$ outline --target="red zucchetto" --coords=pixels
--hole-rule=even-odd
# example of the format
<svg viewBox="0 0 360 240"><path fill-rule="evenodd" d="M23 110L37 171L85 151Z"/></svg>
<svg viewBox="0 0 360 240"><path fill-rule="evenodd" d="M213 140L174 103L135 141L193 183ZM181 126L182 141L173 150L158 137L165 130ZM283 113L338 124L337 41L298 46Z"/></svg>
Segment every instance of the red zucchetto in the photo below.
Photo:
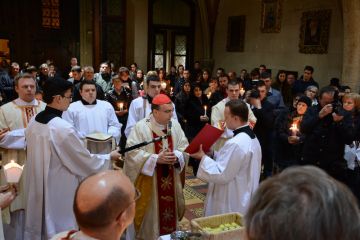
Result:
<svg viewBox="0 0 360 240"><path fill-rule="evenodd" d="M152 101L152 104L159 105L167 104L171 103L171 100L167 95L163 94L159 94L155 96Z"/></svg>

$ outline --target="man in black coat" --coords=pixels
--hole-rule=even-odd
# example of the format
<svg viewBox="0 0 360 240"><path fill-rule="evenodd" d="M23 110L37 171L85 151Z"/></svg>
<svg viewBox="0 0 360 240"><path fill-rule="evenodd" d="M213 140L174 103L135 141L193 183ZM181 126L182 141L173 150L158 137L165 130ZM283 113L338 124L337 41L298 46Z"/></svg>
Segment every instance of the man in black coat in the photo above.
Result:
<svg viewBox="0 0 360 240"><path fill-rule="evenodd" d="M270 103L267 99L267 90L264 82L261 79L257 84L257 90L253 90L250 94L250 102L251 108L254 114L257 119L257 121L253 130L257 137L260 143L262 151L262 163L264 166L264 173L265 177L272 175L273 159L272 145L273 139L273 130L275 117L274 116L274 112L275 106Z"/></svg>
<svg viewBox="0 0 360 240"><path fill-rule="evenodd" d="M350 144L352 141L352 135L353 129L352 124L351 115L342 110L342 107L336 104L336 90L332 87L325 87L320 90L319 104L308 109L300 126L300 131L307 136L304 144L302 160L303 164L310 164L315 165L323 169L335 178L341 181L344 181L345 175L346 163L343 158L344 154L344 144Z"/></svg>

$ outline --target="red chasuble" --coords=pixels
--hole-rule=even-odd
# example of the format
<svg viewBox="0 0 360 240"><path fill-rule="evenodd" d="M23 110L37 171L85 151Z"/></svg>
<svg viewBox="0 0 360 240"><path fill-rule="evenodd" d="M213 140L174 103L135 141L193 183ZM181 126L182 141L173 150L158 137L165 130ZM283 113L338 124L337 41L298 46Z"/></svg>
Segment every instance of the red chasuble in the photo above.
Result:
<svg viewBox="0 0 360 240"><path fill-rule="evenodd" d="M158 205L159 213L158 211L159 219L159 231L160 235L164 235L169 234L176 230L177 214L176 210L175 185L175 170L173 165L163 164L157 164L156 168L157 178L158 201ZM162 147L162 142L155 142L155 153L159 153L163 150ZM173 144L171 136L168 136L167 140L168 142L168 149L173 152ZM158 137L153 131L153 136L154 138Z"/></svg>

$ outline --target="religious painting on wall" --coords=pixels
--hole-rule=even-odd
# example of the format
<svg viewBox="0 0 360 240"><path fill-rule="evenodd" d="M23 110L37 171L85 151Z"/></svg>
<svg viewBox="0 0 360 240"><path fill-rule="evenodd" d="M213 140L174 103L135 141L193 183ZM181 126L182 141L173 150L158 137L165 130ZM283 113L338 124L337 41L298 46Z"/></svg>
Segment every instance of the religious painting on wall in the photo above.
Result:
<svg viewBox="0 0 360 240"><path fill-rule="evenodd" d="M242 16L232 16L228 18L228 24L227 41L226 50L230 52L242 52L244 51L245 31L245 25L246 21L245 15L240 15Z"/></svg>
<svg viewBox="0 0 360 240"><path fill-rule="evenodd" d="M261 32L266 33L279 33L281 28L281 24L282 4L282 0L262 0L261 15Z"/></svg>
<svg viewBox="0 0 360 240"><path fill-rule="evenodd" d="M302 16L301 22L300 35L299 52L309 54L326 54L328 51L329 36L331 16L331 10L319 10L317 11L312 11L304 12Z"/></svg>

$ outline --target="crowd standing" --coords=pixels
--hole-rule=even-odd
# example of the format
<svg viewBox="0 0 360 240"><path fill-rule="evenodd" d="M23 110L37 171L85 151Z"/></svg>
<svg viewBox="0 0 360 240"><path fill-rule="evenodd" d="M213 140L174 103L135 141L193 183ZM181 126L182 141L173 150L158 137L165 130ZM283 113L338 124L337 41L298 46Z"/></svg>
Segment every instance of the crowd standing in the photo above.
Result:
<svg viewBox="0 0 360 240"><path fill-rule="evenodd" d="M1 198L5 239L47 239L62 231L74 229L78 226L88 229L78 234L94 234L89 227L95 227L95 223L84 220L77 211L74 218L72 206L76 192L82 194L81 188L76 189L82 179L109 167L111 160L117 160L120 156L117 150L159 137L163 140L127 153L123 171L142 195L137 201L132 221L126 220L121 224L120 235L128 225L127 239L144 239L148 236L152 239L175 230L184 213L184 199L182 191L185 173L184 169L187 164L193 168L194 175L210 183L205 206L205 216L236 211L245 215L260 181L269 177L280 174L290 167L304 165L316 166L347 186L360 202L360 95L351 91L348 86L341 86L338 78L332 78L328 86L321 87L314 79L314 68L306 65L302 75L297 79L296 73L280 69L276 75L263 64L248 73L246 69L226 72L222 67L216 68L214 76L197 61L189 69L182 65L171 67L169 74L162 68L144 73L135 62L128 67L115 68L112 62L101 63L96 74L93 66L80 66L76 58L72 57L68 68L61 72L50 59L37 68L27 62L22 69L17 62L0 66L0 90L1 96L0 119L0 148L2 152L2 166L12 159L27 167L16 191L17 196L14 201L14 188ZM184 153L185 148L207 123L224 131L209 153L205 153L202 149L190 156ZM84 146L83 141L86 136L95 132L111 134L118 149L107 154ZM76 209L91 209L91 205L80 205L75 199ZM2 170L1 184L6 185ZM127 188L127 193L132 196L134 191ZM255 235L250 227L248 234ZM153 219L154 213L161 217ZM35 225L31 219L38 219Z"/></svg>

